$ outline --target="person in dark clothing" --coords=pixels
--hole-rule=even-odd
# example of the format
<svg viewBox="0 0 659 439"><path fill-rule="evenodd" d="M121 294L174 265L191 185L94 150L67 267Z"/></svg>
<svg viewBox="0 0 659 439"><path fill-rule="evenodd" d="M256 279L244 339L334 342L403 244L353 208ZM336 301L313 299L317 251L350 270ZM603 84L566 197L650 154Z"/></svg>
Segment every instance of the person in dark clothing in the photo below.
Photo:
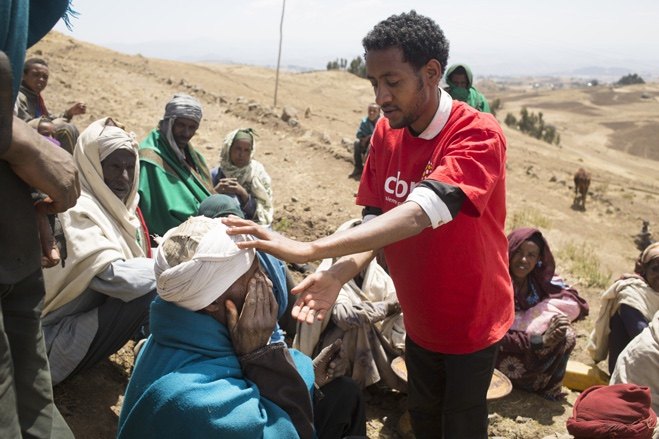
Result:
<svg viewBox="0 0 659 439"><path fill-rule="evenodd" d="M371 137L375 128L375 126L380 116L380 107L376 103L372 103L367 107L368 115L362 119L356 134L356 139L353 146L354 169L350 177L358 179L360 178L363 170L363 165L368 153Z"/></svg>
<svg viewBox="0 0 659 439"><path fill-rule="evenodd" d="M64 211L75 204L80 191L76 168L70 155L62 149L56 148L23 121L13 116L14 103L18 92L26 49L42 38L66 12L69 5L68 0L0 0L0 21L4 24L0 36L0 186L2 193L0 215L0 353L0 437L68 438L74 436L53 402L52 387L40 320L44 289L41 267L42 263L50 265L58 262L60 256L54 242L46 215ZM49 196L35 208L31 196L33 187Z"/></svg>
<svg viewBox="0 0 659 439"><path fill-rule="evenodd" d="M625 274L602 293L600 309L596 322L587 347L592 358L597 362L604 360L608 356L608 363L609 373L613 372L618 357L627 344L644 330L652 319L655 313L659 311L659 243L654 243L644 250L637 261L634 274Z"/></svg>

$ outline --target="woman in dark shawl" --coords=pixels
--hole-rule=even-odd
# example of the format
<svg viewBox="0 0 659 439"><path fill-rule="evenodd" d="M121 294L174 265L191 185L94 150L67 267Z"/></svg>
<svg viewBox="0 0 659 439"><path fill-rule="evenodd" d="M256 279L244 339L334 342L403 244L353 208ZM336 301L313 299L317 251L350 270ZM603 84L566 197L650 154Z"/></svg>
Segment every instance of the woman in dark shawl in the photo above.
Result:
<svg viewBox="0 0 659 439"><path fill-rule="evenodd" d="M575 334L570 322L585 317L588 313L588 306L575 290L569 287L559 278L555 276L555 262L549 246L539 230L532 228L519 228L508 234L509 250L509 270L513 283L515 298L515 321L500 343L500 351L497 361L497 368L509 377L514 386L528 391L537 393L548 399L557 399L562 397L561 386L569 356L575 346Z"/></svg>

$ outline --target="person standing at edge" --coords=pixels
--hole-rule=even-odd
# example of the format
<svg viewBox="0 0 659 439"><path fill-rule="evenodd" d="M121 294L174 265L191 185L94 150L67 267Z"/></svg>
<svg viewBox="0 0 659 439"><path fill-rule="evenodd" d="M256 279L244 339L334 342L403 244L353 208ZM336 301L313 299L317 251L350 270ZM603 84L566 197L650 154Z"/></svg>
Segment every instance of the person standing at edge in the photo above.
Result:
<svg viewBox="0 0 659 439"><path fill-rule="evenodd" d="M23 121L13 116L13 107L18 92L26 49L42 38L65 15L69 6L69 0L0 0L0 20L2 27L0 34L0 185L2 192L0 199L0 285L0 438L72 438L73 434L53 402L52 385L40 320L44 294L44 288L41 265L50 266L59 262L60 256L53 242L46 215L64 211L75 204L80 192L77 171L70 155L62 149L56 148ZM31 188L36 188L50 197L35 207L31 195ZM38 221L36 211L40 212Z"/></svg>
<svg viewBox="0 0 659 439"><path fill-rule="evenodd" d="M506 143L500 127L494 118L450 97L438 86L448 59L448 43L437 23L413 11L392 16L376 25L363 40L367 72L385 119L377 124L356 201L364 207L364 224L308 243L294 241L244 220L229 218L223 221L232 227L231 234L254 234L259 240L238 244L243 248L257 247L292 263L346 255L326 271L315 273L303 280L292 292L300 294L292 313L298 320L310 322L325 318L342 285L356 275L382 246L404 315L406 331L406 361L409 382L408 406L415 435L420 438L485 439L488 426L486 396L494 365L498 343L514 320L513 292L508 271L507 241L504 232Z"/></svg>
<svg viewBox="0 0 659 439"><path fill-rule="evenodd" d="M354 168L349 177L351 178L360 179L363 171L363 164L367 156L370 144L370 140L380 115L380 108L376 103L371 103L367 109L367 116L362 119L356 134L356 139L353 145Z"/></svg>

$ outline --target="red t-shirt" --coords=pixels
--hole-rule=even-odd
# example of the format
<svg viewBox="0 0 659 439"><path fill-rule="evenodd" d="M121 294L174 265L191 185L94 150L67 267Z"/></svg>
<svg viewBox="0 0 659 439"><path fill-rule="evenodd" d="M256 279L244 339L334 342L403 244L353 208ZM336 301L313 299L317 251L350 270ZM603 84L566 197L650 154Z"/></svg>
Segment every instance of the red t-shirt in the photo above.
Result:
<svg viewBox="0 0 659 439"><path fill-rule="evenodd" d="M434 229L428 228L417 235L385 247L385 255L403 312L407 334L417 344L431 351L452 354L470 353L486 348L502 338L514 319L513 293L508 270L507 240L504 232L505 214L505 176L506 142L500 127L491 115L476 111L462 102L453 101L450 115L445 126L435 138L426 140L412 136L407 129L391 129L386 118L379 122L371 140L372 144L362 177L356 201L359 205L376 207L385 212L404 202L413 188L424 178L459 187L466 197L460 211L453 220Z"/></svg>

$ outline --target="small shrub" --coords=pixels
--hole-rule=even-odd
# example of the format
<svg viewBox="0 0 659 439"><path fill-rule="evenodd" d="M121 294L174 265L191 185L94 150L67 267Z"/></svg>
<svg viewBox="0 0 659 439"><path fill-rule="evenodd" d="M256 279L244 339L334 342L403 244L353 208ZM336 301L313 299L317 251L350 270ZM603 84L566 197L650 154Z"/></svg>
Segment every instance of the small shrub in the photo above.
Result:
<svg viewBox="0 0 659 439"><path fill-rule="evenodd" d="M527 208L516 212L507 218L507 228L509 232L520 227L535 227L539 229L548 229L551 225L551 221L538 210L531 208Z"/></svg>
<svg viewBox="0 0 659 439"><path fill-rule="evenodd" d="M518 120L509 112L504 122L507 126L515 128L537 139L542 140L550 144L560 145L560 137L555 126L545 123L542 111L537 114L528 111L527 107L523 107L520 111L520 119Z"/></svg>
<svg viewBox="0 0 659 439"><path fill-rule="evenodd" d="M566 264L568 270L574 276L585 283L589 287L605 288L610 284L611 273L602 273L600 267L600 263L599 259L592 248L585 243L577 244L570 243L558 252L559 259Z"/></svg>
<svg viewBox="0 0 659 439"><path fill-rule="evenodd" d="M506 117L504 121L504 122L508 127L515 128L517 127L517 120L515 116L511 113L507 113Z"/></svg>
<svg viewBox="0 0 659 439"><path fill-rule="evenodd" d="M290 220L286 217L283 217L278 219L275 223L273 227L275 231L280 232L285 232L290 228L291 224Z"/></svg>
<svg viewBox="0 0 659 439"><path fill-rule="evenodd" d="M616 84L621 86L625 85L640 84L644 84L645 82L642 77L635 73L631 74L629 74L624 76L620 78Z"/></svg>

